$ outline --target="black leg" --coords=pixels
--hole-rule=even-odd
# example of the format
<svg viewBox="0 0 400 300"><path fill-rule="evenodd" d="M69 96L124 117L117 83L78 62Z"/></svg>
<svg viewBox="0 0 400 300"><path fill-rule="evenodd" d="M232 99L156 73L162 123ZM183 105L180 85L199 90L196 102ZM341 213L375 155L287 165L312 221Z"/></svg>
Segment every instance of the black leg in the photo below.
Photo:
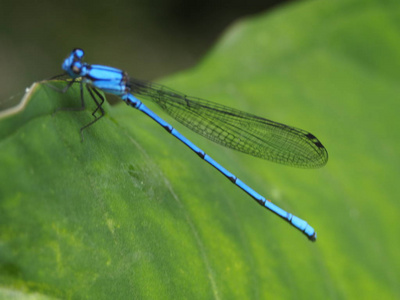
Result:
<svg viewBox="0 0 400 300"><path fill-rule="evenodd" d="M86 87L93 100L96 104L97 106L93 113L92 114L95 118L95 119L80 129L81 135L81 141L85 140L84 139L83 134L83 130L94 124L96 122L105 115L103 107L102 109L102 105L104 102L104 98L95 88L91 87L88 85L86 85ZM101 115L97 117L96 118L95 114L99 109L101 113ZM100 104L97 100L95 94L101 99ZM81 97L83 100L83 92L81 89L82 97Z"/></svg>
<svg viewBox="0 0 400 300"><path fill-rule="evenodd" d="M75 83L77 82L76 79L77 78L70 80L66 80L64 81L68 82L67 86L61 89L49 83L49 81L64 77L68 74L64 73L52 77L48 79L41 81L42 84L43 82L47 86L61 93L66 93L69 88ZM69 77L68 79L70 79Z"/></svg>
<svg viewBox="0 0 400 300"><path fill-rule="evenodd" d="M96 105L96 109L91 113L95 119L80 129L81 137L81 141L85 140L84 139L83 134L83 130L89 127L103 117L105 113L102 107L105 100L104 96L102 96L98 90L85 83L86 88ZM83 111L86 107L84 99L84 87L83 89L84 83L81 81L79 81L80 86L81 106L79 107L59 107L54 111L53 115L59 111ZM68 82L67 86L61 89L46 83L46 85L59 92L64 93L75 83L77 83L77 79L73 79ZM61 74L51 78L50 80L64 76L66 74ZM98 117L95 115L98 110L101 114ZM100 101L97 100L100 99Z"/></svg>
<svg viewBox="0 0 400 300"><path fill-rule="evenodd" d="M82 111L85 109L85 105L83 93L83 83L81 80L80 85L81 103L81 107L60 107L56 109L53 113L53 115L59 111ZM63 93L65 93L72 85L72 84L76 82L74 78L65 88L61 89L61 90L56 88L57 91ZM50 87L55 88L55 87L49 85Z"/></svg>
<svg viewBox="0 0 400 300"><path fill-rule="evenodd" d="M104 112L102 106L105 100L104 96L102 96L98 90L94 88L92 88L92 90L97 96L101 100L99 104L95 99L95 98L90 89L88 89L92 97L95 101L97 105L97 108L93 111L92 115L95 116L95 113L100 109L102 114L104 115Z"/></svg>

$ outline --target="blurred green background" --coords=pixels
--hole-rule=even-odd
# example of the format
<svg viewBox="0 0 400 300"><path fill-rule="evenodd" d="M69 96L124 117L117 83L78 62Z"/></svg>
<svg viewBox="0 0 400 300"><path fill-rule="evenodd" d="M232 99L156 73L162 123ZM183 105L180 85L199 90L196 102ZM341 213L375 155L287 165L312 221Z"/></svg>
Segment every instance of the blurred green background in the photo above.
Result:
<svg viewBox="0 0 400 300"><path fill-rule="evenodd" d="M61 62L72 49L78 47L85 49L89 53L92 62L115 66L128 71L134 77L150 80L161 77L195 65L207 51L214 44L225 29L237 19L276 7L291 1L275 0L261 1L257 0L243 1L191 1L169 0L134 1L119 0L114 2L100 1L44 1L16 1L4 0L1 5L0 18L0 97L3 101L36 81L61 73Z"/></svg>
<svg viewBox="0 0 400 300"><path fill-rule="evenodd" d="M75 89L62 96L43 85L37 86L26 109L18 115L0 119L0 298L43 299L65 298L124 299L399 299L400 249L399 200L400 148L398 112L400 108L400 6L399 0L339 0L335 1L295 1L247 18L232 17L226 29L221 20L212 26L207 19L219 19L219 13L188 18L196 30L187 25L178 34L179 17L174 16L170 22L163 20L166 4L148 3L135 11L130 4L113 3L113 9L92 3L31 3L31 7L13 2L15 15L22 9L28 17L16 20L14 14L2 11L3 18L16 26L4 27L4 44L2 58L9 71L2 82L9 80L12 94L23 89L33 81L58 73L62 59L76 46L85 48L88 62L124 68L134 77L154 78L192 66L187 69L162 78L162 82L176 89L310 131L327 147L330 157L324 169L307 170L285 167L228 150L191 133L154 107L155 111L175 126L216 160L274 203L308 221L318 232L318 240L314 243L257 204L146 117L125 105L105 106L106 116L85 132L85 143L80 143L79 128L91 118L90 112L51 114L59 106L75 106L80 93ZM234 2L215 5L227 12ZM119 25L111 30L112 19L118 19ZM140 11L158 12L150 18ZM139 42L130 35L128 31L137 32ZM93 21L87 15L102 16ZM207 36L203 42L198 39L202 33ZM238 7L251 7L250 1ZM207 26L219 28L211 33ZM142 25L153 20L153 26Z"/></svg>

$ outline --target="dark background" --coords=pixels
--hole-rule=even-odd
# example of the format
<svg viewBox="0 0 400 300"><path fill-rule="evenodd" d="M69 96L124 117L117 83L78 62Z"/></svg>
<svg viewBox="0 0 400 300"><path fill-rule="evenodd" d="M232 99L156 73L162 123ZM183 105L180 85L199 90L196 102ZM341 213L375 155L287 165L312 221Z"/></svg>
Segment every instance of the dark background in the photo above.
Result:
<svg viewBox="0 0 400 300"><path fill-rule="evenodd" d="M133 77L151 80L194 66L223 33L228 26L240 18L277 8L291 1L286 0L206 1L170 0L136 1L117 0L111 1L15 1L7 0L2 2L0 13L0 103L10 103L9 97L21 92L34 81L45 79L62 72L61 63L74 47L79 47L85 49L87 62L113 66L126 70Z"/></svg>

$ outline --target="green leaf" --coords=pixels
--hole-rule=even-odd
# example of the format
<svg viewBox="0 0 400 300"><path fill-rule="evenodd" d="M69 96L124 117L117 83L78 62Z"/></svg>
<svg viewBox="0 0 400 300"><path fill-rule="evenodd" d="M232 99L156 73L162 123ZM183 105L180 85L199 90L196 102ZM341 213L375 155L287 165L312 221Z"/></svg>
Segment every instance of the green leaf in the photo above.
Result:
<svg viewBox="0 0 400 300"><path fill-rule="evenodd" d="M80 128L92 120L93 103L80 113L56 109L63 107L80 107L79 88L75 87L62 95L42 83L32 89L25 109L20 113L0 119L0 298L52 299L57 298L130 299L160 298L275 299L343 298L352 299L399 298L398 275L400 271L398 216L400 212L398 180L400 176L398 127L400 62L399 1L303 1L271 13L235 23L197 68L166 79L163 83L175 89L310 131L327 147L330 157L326 167L316 170L295 169L267 162L225 149L191 133L154 108L163 117L220 163L274 203L308 221L318 232L318 241L312 244L299 232L261 207L147 117L125 105L105 106L106 116L84 131L84 142L80 141Z"/></svg>

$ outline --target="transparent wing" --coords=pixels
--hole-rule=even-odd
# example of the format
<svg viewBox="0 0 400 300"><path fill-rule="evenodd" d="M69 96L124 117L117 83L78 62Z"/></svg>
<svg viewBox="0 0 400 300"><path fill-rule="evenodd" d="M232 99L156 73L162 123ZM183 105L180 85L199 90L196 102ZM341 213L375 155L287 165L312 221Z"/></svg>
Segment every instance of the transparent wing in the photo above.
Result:
<svg viewBox="0 0 400 300"><path fill-rule="evenodd" d="M193 131L205 137L210 140L227 147L256 157L287 165L306 168L316 168L325 165L328 159L327 151L318 139L312 134L304 130L279 123L225 106L195 97L190 97L159 84L134 79L130 79L131 93L138 97L153 101L172 117Z"/></svg>

